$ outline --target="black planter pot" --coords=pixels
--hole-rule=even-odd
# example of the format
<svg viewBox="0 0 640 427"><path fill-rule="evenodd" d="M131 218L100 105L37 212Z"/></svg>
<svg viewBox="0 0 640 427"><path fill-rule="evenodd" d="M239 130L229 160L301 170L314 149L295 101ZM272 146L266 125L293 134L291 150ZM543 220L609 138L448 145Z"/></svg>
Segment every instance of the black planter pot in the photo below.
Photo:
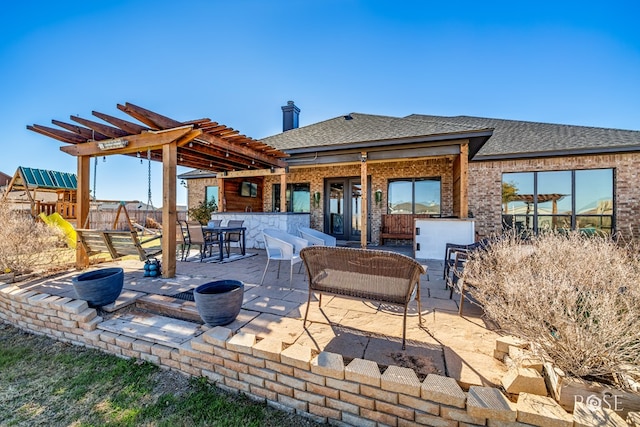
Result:
<svg viewBox="0 0 640 427"><path fill-rule="evenodd" d="M209 282L199 286L194 291L194 298L199 315L207 325L212 326L226 325L234 321L238 314L241 308L244 294L244 283L236 280L218 280L220 281Z"/></svg>
<svg viewBox="0 0 640 427"><path fill-rule="evenodd" d="M105 268L81 274L72 278L72 283L78 299L87 301L90 307L97 307L107 305L114 302L121 293L123 286L124 273L122 268Z"/></svg>

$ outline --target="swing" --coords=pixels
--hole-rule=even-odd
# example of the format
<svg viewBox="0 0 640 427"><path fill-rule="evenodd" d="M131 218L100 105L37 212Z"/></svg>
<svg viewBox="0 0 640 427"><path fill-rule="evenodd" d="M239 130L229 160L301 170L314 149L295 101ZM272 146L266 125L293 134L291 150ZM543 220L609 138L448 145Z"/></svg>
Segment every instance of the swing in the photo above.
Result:
<svg viewBox="0 0 640 427"><path fill-rule="evenodd" d="M148 168L147 178L148 188L148 197L144 213L144 225L134 222L130 222L136 229L144 235L145 233L157 235L161 233L162 226L155 219L149 216L150 211L155 211L152 199L151 182L151 151L149 148L147 152ZM140 161L141 165L143 161L141 157Z"/></svg>
<svg viewBox="0 0 640 427"><path fill-rule="evenodd" d="M149 239L141 241L128 213L125 202L121 201L118 207L115 218L113 223L112 230L98 230L86 228L91 215L88 215L83 228L76 230L77 235L88 256L108 252L114 260L129 255L137 255L141 261L148 261L153 259L161 253L161 234L155 235ZM122 212L124 212L130 231L115 230ZM96 181L97 157L94 166L93 200L96 201ZM149 246L148 243L153 242L159 240L156 244ZM151 201L151 192L149 187L149 201ZM150 162L150 150L148 156Z"/></svg>

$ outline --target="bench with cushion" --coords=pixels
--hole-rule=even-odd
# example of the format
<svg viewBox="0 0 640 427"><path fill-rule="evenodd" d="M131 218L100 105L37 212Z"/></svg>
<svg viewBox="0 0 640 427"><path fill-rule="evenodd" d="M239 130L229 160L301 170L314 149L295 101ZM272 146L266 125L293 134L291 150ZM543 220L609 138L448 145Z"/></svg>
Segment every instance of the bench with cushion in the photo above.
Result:
<svg viewBox="0 0 640 427"><path fill-rule="evenodd" d="M300 250L300 256L305 264L309 281L309 297L304 319L305 328L312 293L319 293L319 306L323 293L357 298L373 301L398 305L404 307L402 348L405 349L406 331L406 320L408 305L412 299L416 298L420 324L422 323L420 299L420 275L426 273L425 268L414 259L401 254L391 252L341 247L309 246Z"/></svg>

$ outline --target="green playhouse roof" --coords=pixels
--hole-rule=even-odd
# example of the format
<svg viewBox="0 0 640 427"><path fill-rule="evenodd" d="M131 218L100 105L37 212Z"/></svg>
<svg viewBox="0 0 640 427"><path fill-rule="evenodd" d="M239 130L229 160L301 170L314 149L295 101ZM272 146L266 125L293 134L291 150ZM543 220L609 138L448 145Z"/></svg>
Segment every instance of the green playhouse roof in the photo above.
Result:
<svg viewBox="0 0 640 427"><path fill-rule="evenodd" d="M53 189L77 190L77 178L76 174L48 170L23 167L18 167L24 180L24 184L28 187L33 187Z"/></svg>

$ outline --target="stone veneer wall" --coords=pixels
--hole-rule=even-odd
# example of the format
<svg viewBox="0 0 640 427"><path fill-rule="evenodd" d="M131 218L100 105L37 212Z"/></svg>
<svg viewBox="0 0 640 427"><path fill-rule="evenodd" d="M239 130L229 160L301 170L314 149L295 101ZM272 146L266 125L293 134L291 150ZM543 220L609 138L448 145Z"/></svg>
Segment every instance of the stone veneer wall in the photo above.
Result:
<svg viewBox="0 0 640 427"><path fill-rule="evenodd" d="M283 230L291 234L298 235L298 227L309 227L309 214L303 213L255 212L257 213L229 212L219 212L211 214L211 219L218 220L222 220L222 225L226 225L229 220L243 220L243 226L246 227L245 234L245 240L246 248L264 249L264 240L262 234L262 230L269 228L273 228Z"/></svg>
<svg viewBox="0 0 640 427"><path fill-rule="evenodd" d="M430 374L421 382L412 369L390 365L382 374L376 362L356 358L346 365L341 355L327 352L315 353L311 348L295 345L285 347L281 341L270 339L259 340L255 335L240 333L233 335L231 330L217 326L176 348L98 329L102 319L85 301L27 291L13 285L0 283L0 320L30 332L50 336L64 342L95 348L121 357L141 359L191 376L206 377L222 389L236 393L240 392L279 409L304 416L319 422L337 425L374 426L469 426L478 425L501 426L505 425L572 426L571 416L554 408L559 408L551 398L521 394L517 404L512 403L498 389L473 386L465 393L452 378ZM525 424L511 424L517 421Z"/></svg>
<svg viewBox="0 0 640 427"><path fill-rule="evenodd" d="M469 162L469 209L473 212L476 219L476 230L481 238L501 232L501 191L502 173L515 172L552 171L558 170L614 168L614 189L616 230L628 237L632 235L637 239L639 235L640 217L637 212L640 199L640 187L638 183L639 174L638 169L640 155L636 153L623 153L619 154L610 154L514 160L502 161L483 161Z"/></svg>

